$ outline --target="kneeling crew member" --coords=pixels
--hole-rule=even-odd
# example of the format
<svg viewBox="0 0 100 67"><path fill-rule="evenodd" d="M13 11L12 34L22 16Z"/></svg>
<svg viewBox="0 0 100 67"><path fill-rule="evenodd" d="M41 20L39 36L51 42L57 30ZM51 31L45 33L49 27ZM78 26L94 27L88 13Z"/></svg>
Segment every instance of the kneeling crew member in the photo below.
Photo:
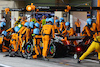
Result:
<svg viewBox="0 0 100 67"><path fill-rule="evenodd" d="M61 33L64 34L65 40L67 40L70 43L67 39L67 37L69 37L75 35L75 32L74 29L72 27L70 27L70 23L68 22L65 23L66 29ZM76 41L73 41L74 45L77 45L77 42ZM66 36L68 36L66 37Z"/></svg>

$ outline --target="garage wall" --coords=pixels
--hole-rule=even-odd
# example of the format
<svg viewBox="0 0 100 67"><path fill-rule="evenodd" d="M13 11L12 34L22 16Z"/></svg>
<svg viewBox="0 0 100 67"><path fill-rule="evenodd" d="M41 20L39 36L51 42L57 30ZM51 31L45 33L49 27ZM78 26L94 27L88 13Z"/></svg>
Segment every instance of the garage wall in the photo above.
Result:
<svg viewBox="0 0 100 67"><path fill-rule="evenodd" d="M59 19L63 16L63 12L61 11L55 11L54 14L55 12L55 16L59 17Z"/></svg>
<svg viewBox="0 0 100 67"><path fill-rule="evenodd" d="M13 8L14 6L14 1L0 1L0 13L3 11L1 10L6 10L4 9L8 7ZM0 15L0 21L1 19L1 14Z"/></svg>
<svg viewBox="0 0 100 67"><path fill-rule="evenodd" d="M70 20L72 20L70 23L74 24L72 25L75 31L75 23L77 20L77 18L80 20L81 24L80 28L81 26L81 33L83 29L83 28L86 24L87 16L87 12L71 12L71 16Z"/></svg>
<svg viewBox="0 0 100 67"><path fill-rule="evenodd" d="M0 21L2 19L2 15L3 15L2 11L5 11L5 7L6 8L10 7L8 8L14 8L14 1L0 1ZM7 29L11 26L10 19L10 14L9 12L6 16L6 21L7 19L6 25L6 29Z"/></svg>
<svg viewBox="0 0 100 67"><path fill-rule="evenodd" d="M56 11L54 12L55 16L56 16L60 19L62 16L64 19L64 21L67 22L68 20L68 15L67 13L67 17L63 17L63 15L65 12L61 11Z"/></svg>
<svg viewBox="0 0 100 67"><path fill-rule="evenodd" d="M4 0L2 1L0 0L0 21L2 18L2 14L1 14L3 9L4 11L6 7L7 9L8 7L11 8L21 8L25 7L25 1L8 1ZM14 18L16 18L16 20L18 20L19 12L20 11L11 11L11 19L11 24L10 22L10 16L9 16L10 14L8 14L7 17L7 18L9 21L7 21L7 25L10 25L6 27L9 28L11 25L11 27L15 26L12 24L16 23L14 22Z"/></svg>

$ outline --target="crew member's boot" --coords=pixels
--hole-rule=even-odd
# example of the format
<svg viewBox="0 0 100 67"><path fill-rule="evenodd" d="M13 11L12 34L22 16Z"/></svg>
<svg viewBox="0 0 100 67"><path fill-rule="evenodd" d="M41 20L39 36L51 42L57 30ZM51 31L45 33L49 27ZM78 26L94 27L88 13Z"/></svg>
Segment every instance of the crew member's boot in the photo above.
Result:
<svg viewBox="0 0 100 67"><path fill-rule="evenodd" d="M80 63L81 62L80 58L77 63Z"/></svg>
<svg viewBox="0 0 100 67"><path fill-rule="evenodd" d="M44 62L45 61L49 61L50 60L46 57L43 57Z"/></svg>

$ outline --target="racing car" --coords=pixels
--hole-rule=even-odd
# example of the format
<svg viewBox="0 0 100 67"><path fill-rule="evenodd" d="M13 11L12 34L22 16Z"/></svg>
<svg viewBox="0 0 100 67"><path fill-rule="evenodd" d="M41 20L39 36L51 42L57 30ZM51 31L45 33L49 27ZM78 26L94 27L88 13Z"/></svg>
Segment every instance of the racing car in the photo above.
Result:
<svg viewBox="0 0 100 67"><path fill-rule="evenodd" d="M64 46L63 42L60 40L63 39L63 36L57 34L55 34L55 38L54 39L51 39L51 42L50 42L50 48L49 48L48 57L60 57L60 56L64 56L66 54L66 47ZM27 43L23 45L23 48L25 50L25 53L23 53L23 55L25 58L29 58L32 57L32 55L34 55L35 54L35 51L34 51L34 42L33 41L34 41L34 39L31 39ZM42 52L43 47L42 39L40 43L40 47ZM40 38L41 39L41 38Z"/></svg>

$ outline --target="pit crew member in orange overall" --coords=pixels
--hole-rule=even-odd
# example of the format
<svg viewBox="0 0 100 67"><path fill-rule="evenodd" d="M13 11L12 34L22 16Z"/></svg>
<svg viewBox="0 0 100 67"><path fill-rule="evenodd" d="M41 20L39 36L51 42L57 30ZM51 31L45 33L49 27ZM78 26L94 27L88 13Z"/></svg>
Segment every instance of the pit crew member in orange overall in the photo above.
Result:
<svg viewBox="0 0 100 67"><path fill-rule="evenodd" d="M7 32L6 31L2 31L1 35L2 33L2 37L0 37L0 52L3 52L8 51L6 49L10 50L9 49L7 46L6 48L4 44L3 46L3 42L7 41L9 42L9 39L6 38L7 34ZM4 41L4 40L5 40L6 41Z"/></svg>
<svg viewBox="0 0 100 67"><path fill-rule="evenodd" d="M93 23L91 18L88 18L87 21L87 25L84 27L82 32L82 36L90 36L82 41L86 42L85 43L86 45L88 41L87 40L91 38L93 40L94 37L95 39L95 34L97 30L96 23Z"/></svg>
<svg viewBox="0 0 100 67"><path fill-rule="evenodd" d="M78 18L76 23L75 21L76 31L78 37L80 33L80 27L81 23Z"/></svg>
<svg viewBox="0 0 100 67"><path fill-rule="evenodd" d="M95 33L96 31L96 24L94 23L92 23L92 19L90 18L87 19L87 24L83 29L82 34L85 36L92 36L94 31Z"/></svg>
<svg viewBox="0 0 100 67"><path fill-rule="evenodd" d="M15 33L13 33L11 38L9 46L13 46L14 49L9 48L12 50L14 50L14 52L13 56L16 55L19 48L19 44L21 44L17 42L19 42L18 39L19 41L18 37L19 39L17 32L18 34L18 32L20 28L17 26L14 28ZM10 52L9 51L9 53L10 53Z"/></svg>
<svg viewBox="0 0 100 67"><path fill-rule="evenodd" d="M43 27L41 33L42 35L43 47L42 55L44 60L49 60L47 58L47 54L50 46L50 42L51 38L54 38L55 31L54 30L54 26L52 25L53 21L52 18L49 18L49 22L45 25Z"/></svg>
<svg viewBox="0 0 100 67"><path fill-rule="evenodd" d="M60 20L60 30L62 33L65 29L65 25L64 18L61 17Z"/></svg>
<svg viewBox="0 0 100 67"><path fill-rule="evenodd" d="M39 24L40 23L35 23L36 28L33 30L34 37L33 35L34 40L34 43L35 47L34 45L35 49L35 53L37 54L33 55L34 60L35 58L36 60L37 56L41 55L40 43L40 39L43 37L40 35Z"/></svg>
<svg viewBox="0 0 100 67"><path fill-rule="evenodd" d="M73 28L71 26L70 28L70 23L68 22L65 23L66 29L61 33L64 34L65 40L67 40L69 42L67 39L67 37L74 36L75 34L75 32ZM72 44L77 45L77 42L75 41L72 42L74 43Z"/></svg>
<svg viewBox="0 0 100 67"><path fill-rule="evenodd" d="M59 24L59 20L55 20L54 26L55 30L55 33L60 33Z"/></svg>
<svg viewBox="0 0 100 67"><path fill-rule="evenodd" d="M24 26L22 26L20 30L18 32L19 39L20 43L20 47L21 46L23 42L21 37L23 36L21 35L22 33L25 29L25 27L26 29L28 25L25 25L28 23L24 24Z"/></svg>
<svg viewBox="0 0 100 67"><path fill-rule="evenodd" d="M19 39L21 43L20 44L20 51L25 52L23 51L25 50L22 51L22 46L26 43L27 43L31 35L30 35L29 22L27 22L24 24L25 28L19 36Z"/></svg>

